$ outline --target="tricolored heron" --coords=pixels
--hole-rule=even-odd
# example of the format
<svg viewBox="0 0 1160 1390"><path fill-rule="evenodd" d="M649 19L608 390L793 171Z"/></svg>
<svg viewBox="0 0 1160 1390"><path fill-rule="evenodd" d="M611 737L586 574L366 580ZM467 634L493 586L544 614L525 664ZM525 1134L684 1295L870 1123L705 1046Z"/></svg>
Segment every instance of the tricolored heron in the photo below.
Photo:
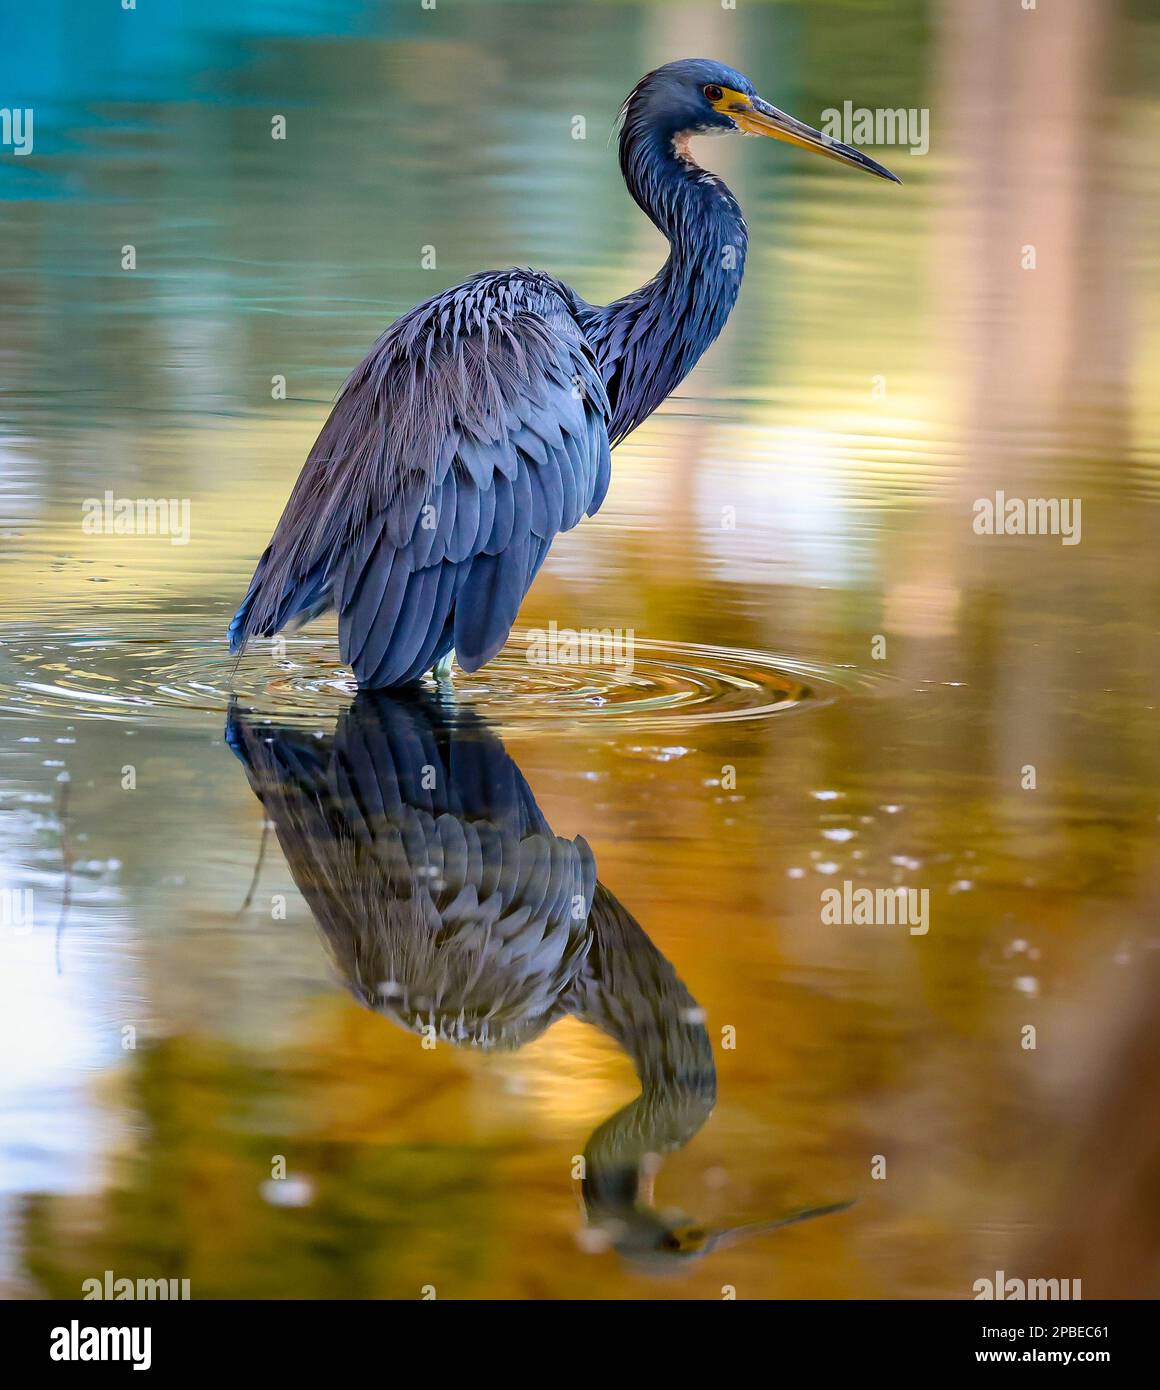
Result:
<svg viewBox="0 0 1160 1390"><path fill-rule="evenodd" d="M761 100L747 77L715 61L692 59L670 63L644 76L622 106L619 148L621 170L634 200L670 241L670 257L645 286L606 306L592 306L559 279L529 270L486 271L416 307L393 324L349 377L313 448L229 629L231 651L337 608L341 654L362 687L402 686L455 659L467 672L476 670L499 652L555 536L599 509L610 481L610 450L652 413L717 338L736 300L746 261L748 232L739 204L723 181L696 164L689 151L690 136L737 131L779 139L898 183L884 166Z"/></svg>
<svg viewBox="0 0 1160 1390"><path fill-rule="evenodd" d="M755 1234L846 1208L848 1203L808 1209L768 1222L716 1230L654 1205L652 1187L657 1159L691 1141L715 1105L717 1077L711 1041L698 1004L636 920L596 877L595 859L585 839L555 836L516 764L487 725L422 691L393 694L361 692L329 738L302 729L269 727L233 709L225 732L273 826L294 879L310 907L340 977L361 1004L434 1045L515 1050L536 1038L569 1014L604 1031L631 1057L641 1085L640 1096L599 1125L585 1146L581 1190L589 1228L635 1262L668 1268Z"/></svg>

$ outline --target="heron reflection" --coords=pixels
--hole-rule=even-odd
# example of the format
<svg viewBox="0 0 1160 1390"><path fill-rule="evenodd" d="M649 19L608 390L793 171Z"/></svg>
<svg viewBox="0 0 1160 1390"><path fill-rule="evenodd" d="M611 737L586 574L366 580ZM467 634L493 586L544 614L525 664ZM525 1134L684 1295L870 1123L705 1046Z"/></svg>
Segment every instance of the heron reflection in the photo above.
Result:
<svg viewBox="0 0 1160 1390"><path fill-rule="evenodd" d="M266 725L232 709L225 732L273 826L292 874L314 916L338 973L360 1003L412 1032L464 1047L518 1049L557 1021L570 1014L609 1035L632 1058L642 1093L602 1123L587 1142L581 1189L589 1227L631 1259L673 1264L777 1227L844 1209L846 1202L735 1228L711 1229L653 1203L652 1181L660 1156L686 1145L705 1123L716 1100L716 1068L702 1012L669 963L622 904L597 879L593 853L583 837L561 838L548 826L527 782L497 736L478 718L419 691L397 695L360 692L330 737Z"/></svg>

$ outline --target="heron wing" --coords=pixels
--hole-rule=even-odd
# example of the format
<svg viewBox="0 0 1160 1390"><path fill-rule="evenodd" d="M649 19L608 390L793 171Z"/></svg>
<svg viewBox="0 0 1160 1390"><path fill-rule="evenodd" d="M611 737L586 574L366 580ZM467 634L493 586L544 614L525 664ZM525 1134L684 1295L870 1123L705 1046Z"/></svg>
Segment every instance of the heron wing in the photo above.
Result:
<svg viewBox="0 0 1160 1390"><path fill-rule="evenodd" d="M393 326L347 383L309 458L230 634L233 647L333 606L339 610L341 652L363 687L397 686L419 677L453 645L465 670L476 670L501 648L553 538L599 508L609 481L608 401L590 350L558 282L526 272L487 273L422 305Z"/></svg>
<svg viewBox="0 0 1160 1390"><path fill-rule="evenodd" d="M299 885L346 981L359 998L411 1028L437 1027L440 1036L456 1043L519 1045L554 1020L583 966L589 943L586 922L595 887L595 865L585 840L555 837L518 768L492 733L472 720L444 720L436 705L408 695L362 692L340 720L334 738L316 738L310 731L270 727L232 709L225 733L273 823L292 875Z"/></svg>

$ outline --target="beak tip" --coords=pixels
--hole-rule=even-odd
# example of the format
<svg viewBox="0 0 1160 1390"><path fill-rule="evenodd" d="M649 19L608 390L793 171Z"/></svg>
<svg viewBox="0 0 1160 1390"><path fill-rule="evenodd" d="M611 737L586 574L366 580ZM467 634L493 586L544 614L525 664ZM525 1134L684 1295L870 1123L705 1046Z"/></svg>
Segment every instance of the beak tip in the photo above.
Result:
<svg viewBox="0 0 1160 1390"><path fill-rule="evenodd" d="M859 162L863 169L885 180L901 185L903 181L899 176L885 166L863 155Z"/></svg>

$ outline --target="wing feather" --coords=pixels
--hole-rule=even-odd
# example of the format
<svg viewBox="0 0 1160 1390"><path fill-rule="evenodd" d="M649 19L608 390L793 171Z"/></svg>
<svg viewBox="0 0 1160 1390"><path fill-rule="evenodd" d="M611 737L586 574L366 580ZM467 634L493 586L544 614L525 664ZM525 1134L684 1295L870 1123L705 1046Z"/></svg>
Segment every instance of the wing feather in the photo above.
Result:
<svg viewBox="0 0 1160 1390"><path fill-rule="evenodd" d="M593 357L577 323L572 300L558 282L526 271L482 275L420 307L393 326L348 381L302 472L229 633L235 651L252 635L267 635L330 606L338 607L341 652L362 686L395 686L418 678L454 644L464 667L474 671L501 648L553 538L598 508L609 483L608 401Z"/></svg>
<svg viewBox="0 0 1160 1390"><path fill-rule="evenodd" d="M530 537L526 534L495 555L481 554L472 561L470 572L457 598L454 622L454 645L458 660L465 670L474 671L491 659L503 647L530 581Z"/></svg>
<svg viewBox="0 0 1160 1390"><path fill-rule="evenodd" d="M490 531L483 549L490 554L495 554L504 549L510 542L514 525L515 511L515 491L507 476L497 475L492 491L494 495L494 516Z"/></svg>

